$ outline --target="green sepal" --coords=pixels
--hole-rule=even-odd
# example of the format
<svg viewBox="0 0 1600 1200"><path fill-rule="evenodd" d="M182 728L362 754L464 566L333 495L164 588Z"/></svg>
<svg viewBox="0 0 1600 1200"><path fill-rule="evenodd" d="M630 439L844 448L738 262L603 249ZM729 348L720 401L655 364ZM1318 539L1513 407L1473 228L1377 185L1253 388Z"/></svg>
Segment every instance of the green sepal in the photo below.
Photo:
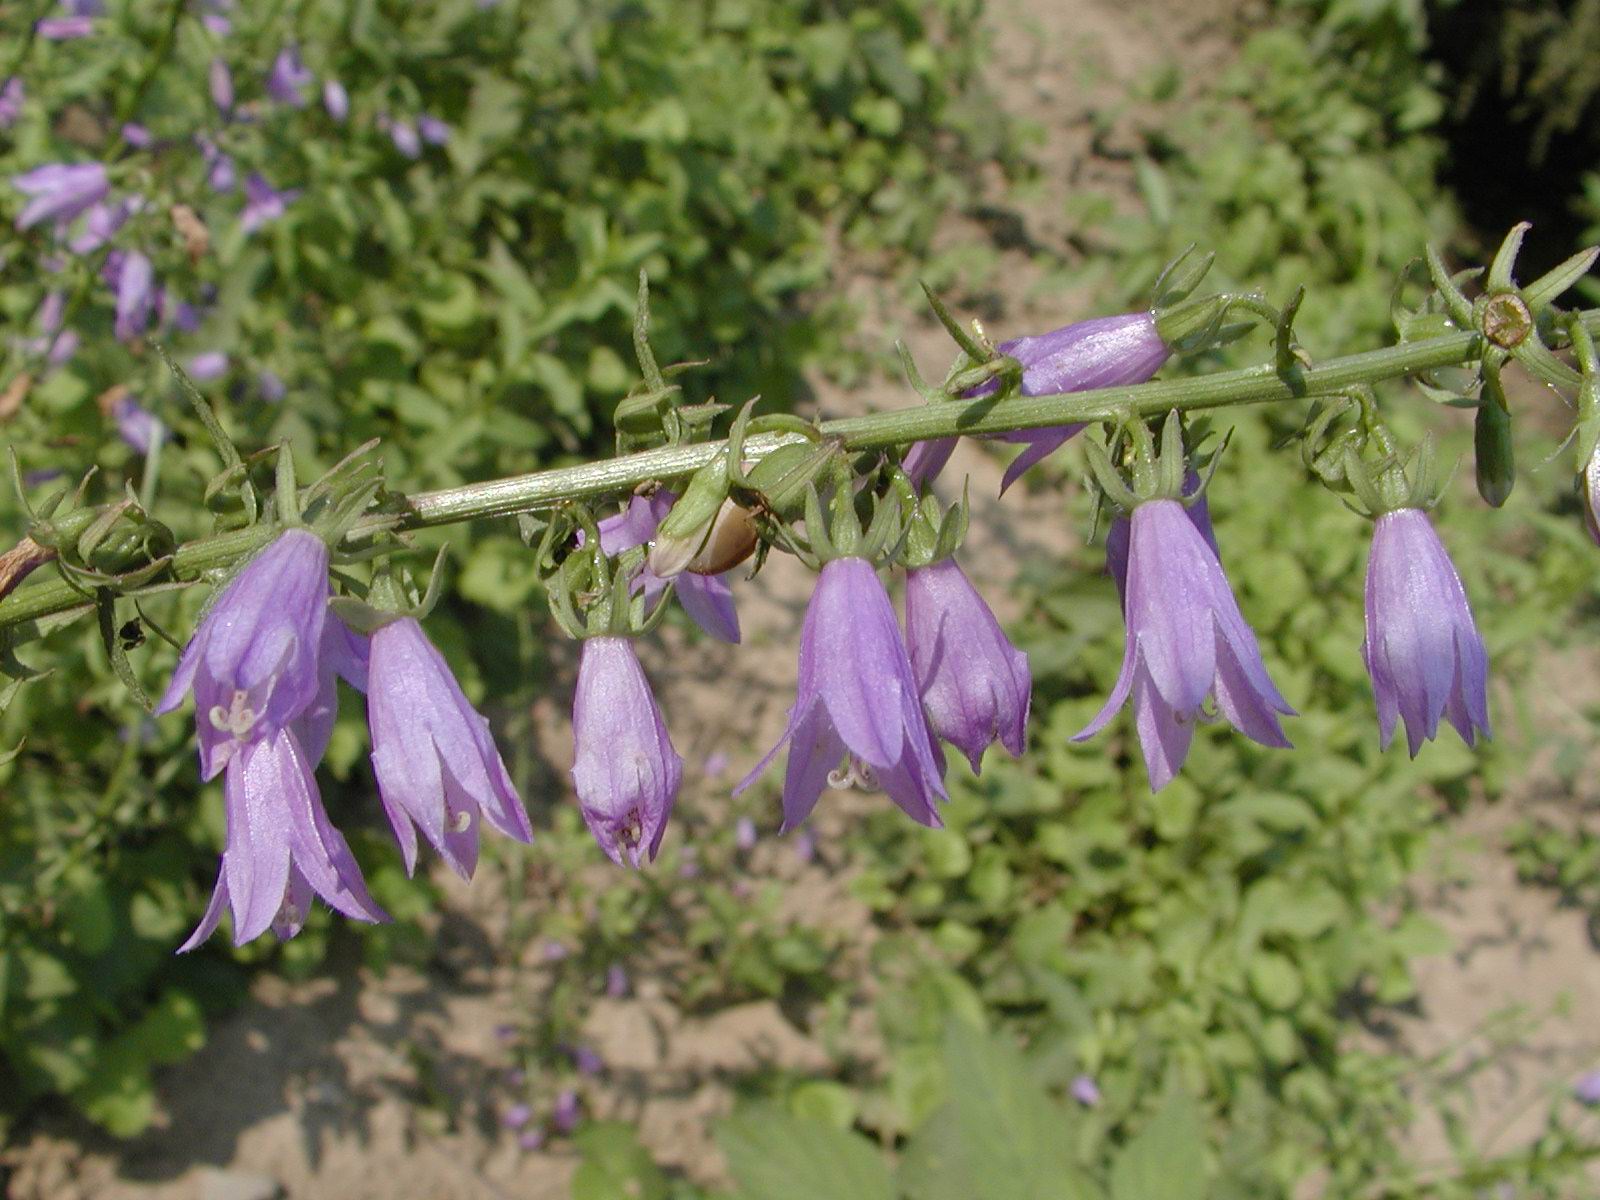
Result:
<svg viewBox="0 0 1600 1200"><path fill-rule="evenodd" d="M649 341L650 316L649 309L649 285L646 271L641 268L638 277L635 318L633 325L633 342L637 361L648 389L654 393L665 392L668 386L656 359Z"/></svg>
<svg viewBox="0 0 1600 1200"><path fill-rule="evenodd" d="M1129 511L1138 504L1139 497L1124 481L1113 465L1106 451L1094 437L1084 436L1079 439L1094 483L1098 486L1099 492L1121 509Z"/></svg>
<svg viewBox="0 0 1600 1200"><path fill-rule="evenodd" d="M864 536L859 515L856 510L856 498L850 477L835 480L830 503L832 522L828 529L828 536L834 550L827 558L860 556L862 552ZM810 528L808 507L808 534Z"/></svg>
<svg viewBox="0 0 1600 1200"><path fill-rule="evenodd" d="M899 557L903 549L904 539L918 510L916 492L909 479L898 467L892 467L890 477L890 489L888 493L877 498L875 511L865 533L860 555L875 563L882 561L886 557L892 560Z"/></svg>
<svg viewBox="0 0 1600 1200"><path fill-rule="evenodd" d="M1020 382L1023 366L1015 359L1006 355L999 355L989 360L954 370L945 383L944 393L954 399L960 399L969 391L997 378L1002 379L1002 386L1015 386ZM983 399L993 399L997 397L983 397Z"/></svg>
<svg viewBox="0 0 1600 1200"><path fill-rule="evenodd" d="M1171 307L1188 299L1204 279L1216 259L1213 250L1198 255L1196 243L1191 243L1164 266L1153 288L1153 297L1150 307L1153 312Z"/></svg>
<svg viewBox="0 0 1600 1200"><path fill-rule="evenodd" d="M1360 505L1359 511L1374 519L1388 509L1355 445L1348 443L1341 447L1342 475Z"/></svg>
<svg viewBox="0 0 1600 1200"><path fill-rule="evenodd" d="M623 398L613 410L612 423L618 433L635 437L647 437L664 433L668 414L672 408L672 397L682 390L675 384L667 387L636 392Z"/></svg>
<svg viewBox="0 0 1600 1200"><path fill-rule="evenodd" d="M1550 307L1553 302L1586 275L1600 256L1600 247L1590 247L1571 256L1522 289L1523 299L1536 316Z"/></svg>
<svg viewBox="0 0 1600 1200"><path fill-rule="evenodd" d="M1466 298L1458 286L1457 279L1450 274L1435 247L1430 243L1425 247L1426 263L1434 286L1452 319L1459 328L1472 329L1476 324L1475 315L1472 304Z"/></svg>
<svg viewBox="0 0 1600 1200"><path fill-rule="evenodd" d="M814 483L809 482L805 485L804 506L806 535L816 556L824 562L837 556L828 531L828 525L824 515L819 494Z"/></svg>
<svg viewBox="0 0 1600 1200"><path fill-rule="evenodd" d="M976 339L964 329L949 311L940 298L924 280L918 282L941 324L964 353L975 362L982 363L994 357L995 351L986 338Z"/></svg>
<svg viewBox="0 0 1600 1200"><path fill-rule="evenodd" d="M929 386L924 379L913 358L909 349L903 340L896 339L894 346L900 360L910 386L928 403L934 403L946 399L945 394Z"/></svg>
<svg viewBox="0 0 1600 1200"><path fill-rule="evenodd" d="M1515 289L1514 266L1525 236L1531 226L1530 222L1523 221L1514 225L1500 245L1490 265L1486 282L1487 290L1492 293Z"/></svg>
<svg viewBox="0 0 1600 1200"><path fill-rule="evenodd" d="M275 501L279 525L287 527L299 524L301 517L298 500L298 487L292 451L287 441L278 443L276 465Z"/></svg>
<svg viewBox="0 0 1600 1200"><path fill-rule="evenodd" d="M1186 466L1181 419L1176 409L1169 412L1163 423L1159 464L1159 484L1162 496L1166 498L1181 499L1183 495L1183 484L1186 471Z"/></svg>

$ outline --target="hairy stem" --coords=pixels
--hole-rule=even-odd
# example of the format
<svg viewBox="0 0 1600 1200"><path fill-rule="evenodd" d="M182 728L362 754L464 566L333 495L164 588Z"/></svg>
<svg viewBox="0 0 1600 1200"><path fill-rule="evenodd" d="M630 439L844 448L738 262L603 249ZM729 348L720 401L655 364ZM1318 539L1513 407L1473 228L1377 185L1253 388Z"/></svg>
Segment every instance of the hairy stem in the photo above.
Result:
<svg viewBox="0 0 1600 1200"><path fill-rule="evenodd" d="M1200 377L1047 396L983 399L918 406L820 423L821 432L851 450L886 448L934 438L1093 422L1127 415L1158 416L1175 409L1186 412L1308 398L1443 367L1472 363L1481 357L1484 342L1476 332L1458 332L1329 360L1299 371L1292 383L1269 364ZM397 527L392 514L374 515L357 523L348 536L357 545L384 527L409 530L549 508L559 503L623 492L647 481L684 476L709 462L726 444L719 440L647 451L590 463L404 496ZM171 572L178 581L190 581L254 552L275 534L275 526L259 526L186 543L175 553ZM0 633L40 618L87 606L88 598L62 580L29 585L0 601ZM756 460L801 437L784 433L749 437L744 444L745 459ZM1587 329L1600 334L1600 309L1580 314Z"/></svg>

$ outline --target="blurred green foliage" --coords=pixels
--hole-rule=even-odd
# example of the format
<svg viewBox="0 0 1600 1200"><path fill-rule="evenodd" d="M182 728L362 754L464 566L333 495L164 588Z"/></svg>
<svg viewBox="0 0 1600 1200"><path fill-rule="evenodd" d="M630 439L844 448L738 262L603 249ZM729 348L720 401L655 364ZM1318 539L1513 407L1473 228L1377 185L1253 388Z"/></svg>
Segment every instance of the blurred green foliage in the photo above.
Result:
<svg viewBox="0 0 1600 1200"><path fill-rule="evenodd" d="M976 0L818 3L790 0L590 4L567 0L237 5L223 35L183 3L114 2L86 39L23 39L0 48L0 73L15 69L27 96L18 122L0 135L0 179L52 161L109 161L115 199L144 198L106 248L69 255L46 226L10 238L0 279L0 319L14 332L0 349L0 420L37 501L94 467L91 502L139 487L180 538L209 531L201 490L221 465L156 354L115 337L106 255L138 248L153 260L167 318L156 334L181 362L219 351L227 367L201 385L246 451L288 440L307 473L380 436L390 486L411 491L526 470L609 446L609 410L627 389L635 284L641 268L655 281L654 340L665 362L710 352L705 385L735 399L761 391L792 399L802 365L843 355L849 312L826 293L837 243L888 256L918 251L943 213L968 201L967 163L1012 158L1007 129L977 88ZM20 688L0 723L17 757L0 761L0 1120L55 1092L119 1135L138 1132L152 1114L151 1071L203 1037L203 1017L237 1001L248 963L306 972L322 959L333 927L322 916L290 945L172 957L210 888L223 832L219 788L199 788L184 720L146 721L117 682L91 629L79 623L18 654L49 674ZM539 673L529 558L515 537L487 525L448 533L464 564L457 595L430 626L478 702L489 696L520 733ZM368 962L427 954L413 920L430 896L374 837L351 837L375 895L398 921L361 939ZM347 713L328 756L329 806L346 823L373 817L360 721ZM131 655L145 688L157 693L174 660L149 619L184 637L203 596L121 610L144 644ZM170 428L157 466L116 438L115 411L123 390ZM59 369L46 364L35 321L47 291L61 291L81 348ZM275 54L293 43L316 78L300 107L272 100L264 85ZM248 230L242 184L253 173L290 197L281 216ZM389 131L426 113L449 125L448 141L408 158ZM226 113L208 98L215 62L229 68L235 99ZM337 120L320 99L326 79L348 90L349 117ZM0 524L15 540L27 518L7 489ZM118 140L128 119L150 131L148 149ZM24 198L7 184L0 201L8 225ZM232 161L233 187L215 188L218 153ZM189 329L172 325L180 301L199 313ZM526 748L513 765L524 784L537 765Z"/></svg>

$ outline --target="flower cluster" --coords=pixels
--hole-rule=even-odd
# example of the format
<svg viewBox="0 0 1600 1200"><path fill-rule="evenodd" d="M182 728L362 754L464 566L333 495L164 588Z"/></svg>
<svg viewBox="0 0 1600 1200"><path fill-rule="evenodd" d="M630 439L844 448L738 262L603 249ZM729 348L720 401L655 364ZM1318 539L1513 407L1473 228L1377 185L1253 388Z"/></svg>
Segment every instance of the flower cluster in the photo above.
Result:
<svg viewBox="0 0 1600 1200"><path fill-rule="evenodd" d="M313 772L329 742L337 711L339 678L365 693L379 795L409 871L417 865L417 829L464 878L474 871L480 822L520 841L531 841L531 826L483 718L468 702L448 667L412 617L395 617L363 637L330 612L329 554L320 537L305 528L282 531L217 597L187 646L156 712L171 712L193 694L203 779L223 774L227 834L217 886L202 922L182 949L193 949L215 931L225 907L232 912L234 941L239 945L270 929L290 937L303 926L313 892L341 913L369 922L387 919L370 895L349 847L324 810Z"/></svg>
<svg viewBox="0 0 1600 1200"><path fill-rule="evenodd" d="M532 829L487 728L413 615L375 579L367 605L330 611L329 554L319 535L288 527L223 590L186 649L158 712L194 694L203 778L223 775L228 828L217 892L188 949L210 934L228 907L240 942L271 928L288 937L303 923L311 894L357 919L382 920L345 842L324 812L313 774L334 725L339 678L365 693L378 793L409 872L417 868L419 833L460 876L474 873L480 824L525 842ZM966 528L965 503L948 510L891 461L855 480L823 444L805 481L804 520L790 522L766 502L767 538L792 550L819 570L800 633L797 695L781 737L734 790L747 790L787 747L781 802L784 830L802 825L827 787L879 789L918 824L940 826L949 745L978 772L990 744L1023 754L1031 690L1030 667L952 556ZM683 765L635 649L634 637L653 625L670 595L709 636L736 644L741 636L727 569L755 550L755 519L729 495L732 477L720 458L701 470L682 495L656 484L601 521L585 516L569 542L551 520L539 561L553 550L552 611L581 644L573 706L573 786L584 820L607 857L637 867L658 854L682 781ZM1085 445L1104 497L1119 509L1106 538L1107 567L1120 598L1127 633L1120 672L1104 707L1074 739L1094 737L1129 701L1152 789L1165 787L1182 767L1198 724L1223 719L1260 745L1289 747L1281 720L1295 712L1274 683L1224 572L1204 489L1176 412L1156 437L1141 419L1119 422L1119 466L1092 438ZM1447 718L1469 744L1487 732L1487 657L1460 580L1424 512L1427 466L1414 485L1391 453L1369 475L1353 458L1343 468L1374 523L1362 651L1376 696L1382 745L1402 719L1413 756ZM1149 376L1161 361L1145 323L1116 318L1009 345L1028 355L1021 379L1040 389ZM905 566L903 622L879 573L883 566ZM1041 436L1023 456L1073 434L1068 427ZM284 88L303 86L291 63L283 67ZM128 435L154 441L159 424Z"/></svg>

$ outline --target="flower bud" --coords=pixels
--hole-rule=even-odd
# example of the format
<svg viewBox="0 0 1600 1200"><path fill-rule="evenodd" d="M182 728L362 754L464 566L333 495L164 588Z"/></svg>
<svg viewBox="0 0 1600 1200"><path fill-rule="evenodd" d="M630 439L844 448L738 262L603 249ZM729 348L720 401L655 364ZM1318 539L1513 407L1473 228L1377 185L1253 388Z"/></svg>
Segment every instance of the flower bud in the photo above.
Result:
<svg viewBox="0 0 1600 1200"><path fill-rule="evenodd" d="M1474 435L1476 482L1480 496L1492 507L1501 507L1511 494L1515 481L1514 449L1509 414L1493 396L1485 395L1477 410Z"/></svg>
<svg viewBox="0 0 1600 1200"><path fill-rule="evenodd" d="M658 577L669 579L683 572L705 547L728 492L727 467L723 456L719 456L694 474L685 491L658 526L649 553L648 566Z"/></svg>

